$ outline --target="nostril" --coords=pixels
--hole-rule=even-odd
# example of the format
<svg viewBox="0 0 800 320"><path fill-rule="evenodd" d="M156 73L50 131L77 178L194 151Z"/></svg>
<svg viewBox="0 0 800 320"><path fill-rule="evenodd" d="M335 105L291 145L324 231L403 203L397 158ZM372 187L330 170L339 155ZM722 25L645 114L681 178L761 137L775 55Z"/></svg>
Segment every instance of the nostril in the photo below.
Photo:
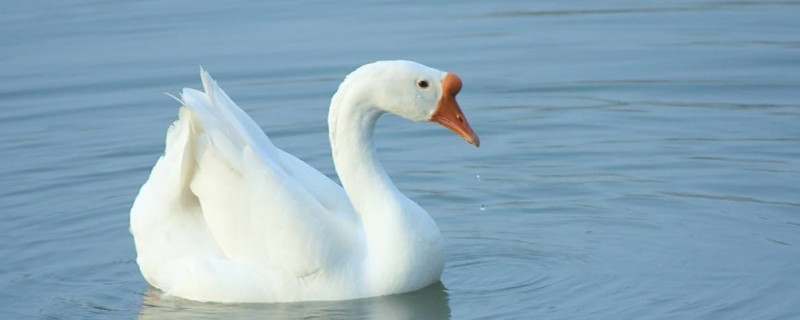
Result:
<svg viewBox="0 0 800 320"><path fill-rule="evenodd" d="M464 121L461 115L456 115L456 119L460 121L460 122L464 122Z"/></svg>

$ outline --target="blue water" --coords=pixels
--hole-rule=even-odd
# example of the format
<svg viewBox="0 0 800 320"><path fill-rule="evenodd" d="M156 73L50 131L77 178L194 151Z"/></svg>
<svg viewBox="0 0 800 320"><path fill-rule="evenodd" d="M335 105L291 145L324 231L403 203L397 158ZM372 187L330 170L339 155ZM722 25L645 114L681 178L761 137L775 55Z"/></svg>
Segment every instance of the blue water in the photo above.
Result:
<svg viewBox="0 0 800 320"><path fill-rule="evenodd" d="M339 2L83 1L6 3L0 14L0 318L207 319L229 318L534 319L800 319L800 28L800 1L675 1L669 2L615 1L396 2ZM400 58L414 60L459 74L466 84L458 100L483 143L478 150L438 126L382 118L375 134L383 164L400 188L429 211L445 234L447 262L441 285L411 294L345 302L229 305L200 303L164 296L148 286L137 269L132 238L128 231L128 213L134 197L163 149L165 130L176 117L178 105L161 92L177 93L182 87L199 87L198 66L203 65L278 145L334 178L327 137L326 114L330 97L346 73L369 61Z"/></svg>

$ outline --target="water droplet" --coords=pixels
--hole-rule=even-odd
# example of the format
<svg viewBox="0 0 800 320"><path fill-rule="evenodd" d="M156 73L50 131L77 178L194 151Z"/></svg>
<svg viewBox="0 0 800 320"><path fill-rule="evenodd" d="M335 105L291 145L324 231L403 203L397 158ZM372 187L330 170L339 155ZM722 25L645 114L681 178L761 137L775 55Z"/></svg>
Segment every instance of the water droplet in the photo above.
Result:
<svg viewBox="0 0 800 320"><path fill-rule="evenodd" d="M476 179L477 181L481 181L481 179L480 174L476 174Z"/></svg>
<svg viewBox="0 0 800 320"><path fill-rule="evenodd" d="M480 211L485 211L486 207L485 205L481 204L480 207Z"/></svg>

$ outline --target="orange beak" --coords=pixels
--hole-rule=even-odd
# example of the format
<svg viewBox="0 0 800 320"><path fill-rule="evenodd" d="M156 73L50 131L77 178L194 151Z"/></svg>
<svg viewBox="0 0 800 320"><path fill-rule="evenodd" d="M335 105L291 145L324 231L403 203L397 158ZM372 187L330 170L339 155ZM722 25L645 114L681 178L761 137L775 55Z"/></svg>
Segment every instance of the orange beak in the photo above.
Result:
<svg viewBox="0 0 800 320"><path fill-rule="evenodd" d="M438 104L437 108L432 115L430 120L438 123L454 132L474 146L479 147L480 143L478 136L474 132L468 123L455 98L456 94L461 90L462 84L461 79L456 75L452 73L447 73L443 80L442 87L442 96Z"/></svg>

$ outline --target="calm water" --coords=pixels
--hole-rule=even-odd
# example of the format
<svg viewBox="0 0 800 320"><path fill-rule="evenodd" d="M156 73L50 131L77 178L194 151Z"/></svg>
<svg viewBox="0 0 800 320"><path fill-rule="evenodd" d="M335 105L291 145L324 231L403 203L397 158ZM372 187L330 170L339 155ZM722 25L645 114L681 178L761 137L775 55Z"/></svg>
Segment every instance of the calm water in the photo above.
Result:
<svg viewBox="0 0 800 320"><path fill-rule="evenodd" d="M617 1L401 2L362 3L143 1L122 3L106 1L25 1L0 7L0 318L159 319L256 317L260 318L493 319L800 319L800 2L678 1L669 2ZM132 200L163 149L165 130L176 116L177 104L161 92L177 93L183 87L199 87L198 66L203 65L280 146L334 177L325 124L328 100L346 73L375 59L410 59L458 73L466 83L459 100L483 144L477 150L440 127L386 118L379 123L377 143L385 166L398 185L431 213L445 234L448 263L441 284L413 294L345 302L235 305L207 304L160 296L139 274L127 219Z"/></svg>

